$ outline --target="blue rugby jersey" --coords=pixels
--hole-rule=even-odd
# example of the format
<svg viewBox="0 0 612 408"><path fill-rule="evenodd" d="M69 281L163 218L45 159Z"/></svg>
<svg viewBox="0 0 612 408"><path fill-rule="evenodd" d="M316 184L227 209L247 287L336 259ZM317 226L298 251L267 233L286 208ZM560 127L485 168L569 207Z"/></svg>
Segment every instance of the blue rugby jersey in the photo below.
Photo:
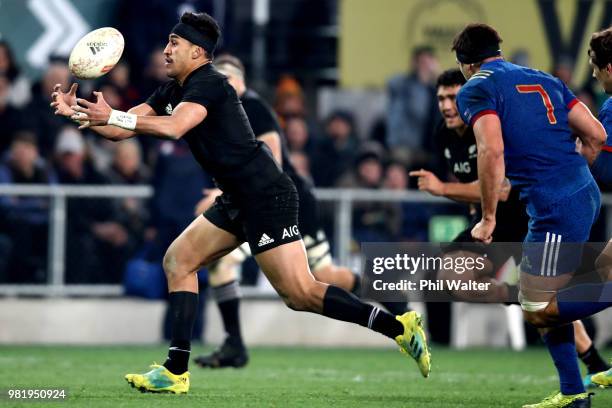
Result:
<svg viewBox="0 0 612 408"><path fill-rule="evenodd" d="M523 199L530 203L534 201L544 202L554 202L573 193L593 179L589 173L586 160L575 151L575 143L568 122L568 113L578 101L572 92L558 79L540 71L519 66L500 59L483 64L480 71L473 76L461 89L457 98L458 109L463 120L471 125L481 116L487 114L496 114L500 119L503 134L506 175L511 181L513 187L519 190Z"/></svg>

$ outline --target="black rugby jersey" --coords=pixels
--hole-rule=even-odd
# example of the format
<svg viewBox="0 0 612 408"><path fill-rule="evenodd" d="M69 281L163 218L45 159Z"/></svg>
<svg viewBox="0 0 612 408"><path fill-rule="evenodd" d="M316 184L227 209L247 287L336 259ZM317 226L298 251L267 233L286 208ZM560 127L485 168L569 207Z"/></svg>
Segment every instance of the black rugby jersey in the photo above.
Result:
<svg viewBox="0 0 612 408"><path fill-rule="evenodd" d="M261 193L282 175L282 171L273 159L270 151L264 143L256 140L242 105L234 89L223 75L209 63L194 70L185 80L182 86L175 80L171 80L159 87L145 102L152 107L158 115L171 115L174 108L181 102L189 102L201 104L207 109L207 116L202 122L190 130L183 136L199 164L213 177L219 188L225 192L240 194L254 194Z"/></svg>
<svg viewBox="0 0 612 408"><path fill-rule="evenodd" d="M461 137L453 130L448 128L443 124L439 127L438 134L443 150L443 154L451 173L462 183L468 183L478 180L477 163L477 147L475 137L472 128L468 128Z"/></svg>
<svg viewBox="0 0 612 408"><path fill-rule="evenodd" d="M470 126L461 137L453 130L448 128L442 123L438 130L438 135L449 170L462 183L468 183L478 180L477 157L477 147L473 130ZM525 206L519 199L519 193L517 189L511 189L509 197L505 202L499 201L497 209L496 222L496 229L494 233L495 240L510 242L522 241L527 231L528 218ZM472 215L473 222L479 221L482 216L480 204L474 203L475 211Z"/></svg>

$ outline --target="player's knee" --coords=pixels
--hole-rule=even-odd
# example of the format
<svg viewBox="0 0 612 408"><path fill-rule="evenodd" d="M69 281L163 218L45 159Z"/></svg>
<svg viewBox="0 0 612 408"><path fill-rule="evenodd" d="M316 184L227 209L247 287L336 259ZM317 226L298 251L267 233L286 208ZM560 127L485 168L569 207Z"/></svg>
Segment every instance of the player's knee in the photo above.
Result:
<svg viewBox="0 0 612 408"><path fill-rule="evenodd" d="M176 251L171 246L167 251L164 256L163 261L163 267L166 277L170 281L180 278L188 274L191 270L187 262L179 257Z"/></svg>
<svg viewBox="0 0 612 408"><path fill-rule="evenodd" d="M320 309L320 300L312 286L300 286L294 288L283 297L287 306L293 310L300 311L315 311Z"/></svg>

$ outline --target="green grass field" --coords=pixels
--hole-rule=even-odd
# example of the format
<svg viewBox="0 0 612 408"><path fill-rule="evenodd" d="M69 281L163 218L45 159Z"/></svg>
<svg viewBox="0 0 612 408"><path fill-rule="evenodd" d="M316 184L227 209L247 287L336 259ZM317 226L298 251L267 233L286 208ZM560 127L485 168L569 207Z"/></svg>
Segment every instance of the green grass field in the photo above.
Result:
<svg viewBox="0 0 612 408"><path fill-rule="evenodd" d="M251 362L246 369L203 370L193 366L190 394L182 396L143 394L129 387L122 377L124 373L142 371L155 360L162 362L166 347L43 347L11 346L0 348L0 388L4 394L0 399L0 406L42 407L41 403L9 400L6 396L7 388L68 388L68 401L51 404L56 406L101 407L269 407L350 408L367 407L519 407L524 403L537 401L556 388L556 379L554 369L544 349L533 349L520 353L492 350L455 351L441 348L433 348L433 370L430 379L422 379L413 361L392 350L361 349L264 348L252 349ZM612 390L597 391L592 407L612 407ZM609 349L604 355L612 355ZM196 347L195 353L203 351Z"/></svg>

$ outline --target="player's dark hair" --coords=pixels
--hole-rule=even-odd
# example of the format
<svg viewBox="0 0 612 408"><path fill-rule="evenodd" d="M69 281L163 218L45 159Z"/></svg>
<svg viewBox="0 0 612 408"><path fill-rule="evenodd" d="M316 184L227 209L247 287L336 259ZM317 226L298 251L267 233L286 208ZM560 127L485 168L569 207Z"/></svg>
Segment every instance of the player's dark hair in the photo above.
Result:
<svg viewBox="0 0 612 408"><path fill-rule="evenodd" d="M458 61L465 64L477 63L482 61L487 58L500 55L500 43L503 41L498 32L492 27L486 24L480 23L473 23L468 25L454 38L451 50L456 52Z"/></svg>
<svg viewBox="0 0 612 408"><path fill-rule="evenodd" d="M225 64L230 65L237 69L244 75L245 73L245 68L243 64L240 59L228 53L224 53L216 57L214 63L217 67Z"/></svg>
<svg viewBox="0 0 612 408"><path fill-rule="evenodd" d="M593 63L600 69L601 69L612 63L612 26L610 28L594 33L591 38L589 45L589 55Z"/></svg>
<svg viewBox="0 0 612 408"><path fill-rule="evenodd" d="M458 85L462 86L467 82L460 70L456 69L450 69L445 71L438 77L437 81L436 88L442 86L454 86Z"/></svg>
<svg viewBox="0 0 612 408"><path fill-rule="evenodd" d="M208 58L212 58L220 37L221 35L221 31L217 22L213 17L206 13L184 12L180 18L180 22L196 29L201 34L202 34L207 41L207 45L199 44L205 49Z"/></svg>

